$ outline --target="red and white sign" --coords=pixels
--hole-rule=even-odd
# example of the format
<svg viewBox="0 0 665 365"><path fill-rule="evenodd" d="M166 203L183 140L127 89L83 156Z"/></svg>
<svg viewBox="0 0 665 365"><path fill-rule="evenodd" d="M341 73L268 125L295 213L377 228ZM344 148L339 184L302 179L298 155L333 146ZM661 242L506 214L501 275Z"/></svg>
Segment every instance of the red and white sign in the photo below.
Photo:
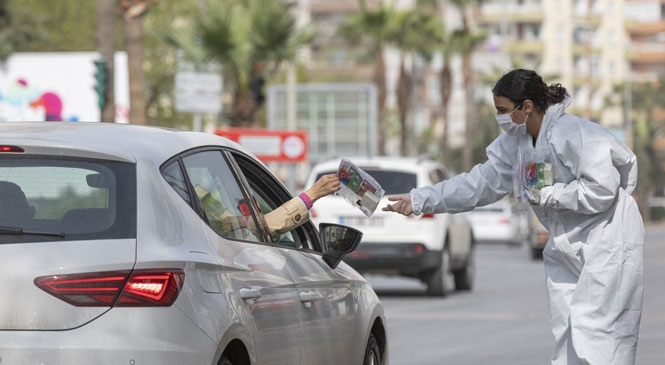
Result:
<svg viewBox="0 0 665 365"><path fill-rule="evenodd" d="M254 154L260 159L265 162L305 162L307 159L308 148L306 131L287 130L247 129L239 128L231 129L219 129L215 131L215 134L232 140L238 143Z"/></svg>

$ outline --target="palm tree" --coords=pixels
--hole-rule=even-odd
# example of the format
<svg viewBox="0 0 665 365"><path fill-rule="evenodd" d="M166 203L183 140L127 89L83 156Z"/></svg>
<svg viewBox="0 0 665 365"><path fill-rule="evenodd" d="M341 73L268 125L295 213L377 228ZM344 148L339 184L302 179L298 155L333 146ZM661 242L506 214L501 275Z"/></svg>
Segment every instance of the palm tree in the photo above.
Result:
<svg viewBox="0 0 665 365"><path fill-rule="evenodd" d="M132 2L122 2L124 16L125 44L127 55L129 86L129 96L130 102L129 119L130 123L143 125L147 123L146 110L146 97L143 66L144 54L143 39L144 41L143 22L143 16L147 11L151 3L147 0L136 0Z"/></svg>
<svg viewBox="0 0 665 365"><path fill-rule="evenodd" d="M462 75L465 100L465 142L463 149L463 171L469 171L473 165L473 148L472 143L467 143L473 139L473 123L475 119L474 94L473 92L474 84L472 58L472 54L477 45L483 42L486 38L486 34L472 30L470 16L473 6L478 6L486 0L450 0L450 3L458 9L462 18L462 27L452 32L451 41L454 45L453 48L462 54Z"/></svg>
<svg viewBox="0 0 665 365"><path fill-rule="evenodd" d="M400 73L397 91L397 102L401 136L400 143L400 150L402 155L408 155L411 149L411 143L414 139L408 116L413 98L413 77L420 77L418 84L423 82L421 74L413 75L407 71L405 63L407 56L411 56L413 60L423 59L428 65L431 61L435 51L442 42L444 32L442 23L437 15L421 11L421 8L397 13L396 20L397 25L392 31L390 40L400 51Z"/></svg>
<svg viewBox="0 0 665 365"><path fill-rule="evenodd" d="M101 122L106 122L111 123L115 122L114 76L114 57L116 46L116 0L98 0L97 6L98 32L98 51L101 57L107 61L108 81L106 90L107 100L101 112Z"/></svg>
<svg viewBox="0 0 665 365"><path fill-rule="evenodd" d="M362 42L368 46L367 50L369 54L374 60L374 70L373 80L377 88L378 142L378 155L386 155L387 125L385 108L386 100L386 75L384 52L395 21L395 11L392 5L384 5L382 1L377 9L369 9L364 0L358 0L360 11L350 16L345 23L340 26L339 33L353 45L357 45Z"/></svg>
<svg viewBox="0 0 665 365"><path fill-rule="evenodd" d="M257 113L262 106L252 89L253 82L275 74L285 62L296 62L299 50L313 39L314 33L305 29L298 29L296 19L292 11L295 4L281 0L211 0L206 3L205 11L195 22L193 34L187 34L186 29L161 33L163 39L183 52L187 58L197 64L213 63L219 65L224 78L224 87L229 89L231 94L231 110L225 114L233 127L257 125Z"/></svg>
<svg viewBox="0 0 665 365"><path fill-rule="evenodd" d="M626 88L629 88L631 96L630 109L626 114L632 119L632 129L626 132L633 134L625 137L632 139L632 148L637 157L638 165L638 181L635 193L638 205L644 221L651 221L651 213L649 205L649 199L657 189L662 188L662 182L665 176L663 169L665 158L663 151L657 149L655 143L657 138L665 133L665 129L658 116L665 108L665 80L659 80L653 83L636 83L616 85L606 102L609 106L626 105L625 94Z"/></svg>

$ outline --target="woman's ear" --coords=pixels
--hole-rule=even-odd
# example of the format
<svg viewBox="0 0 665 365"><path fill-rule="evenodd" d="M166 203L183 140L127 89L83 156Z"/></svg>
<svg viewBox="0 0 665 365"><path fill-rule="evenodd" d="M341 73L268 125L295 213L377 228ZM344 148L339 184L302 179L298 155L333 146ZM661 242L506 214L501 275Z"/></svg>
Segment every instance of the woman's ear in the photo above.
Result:
<svg viewBox="0 0 665 365"><path fill-rule="evenodd" d="M529 114L533 112L534 110L534 105L532 101L528 99L527 99L523 101L522 106L523 106L522 111L527 114Z"/></svg>

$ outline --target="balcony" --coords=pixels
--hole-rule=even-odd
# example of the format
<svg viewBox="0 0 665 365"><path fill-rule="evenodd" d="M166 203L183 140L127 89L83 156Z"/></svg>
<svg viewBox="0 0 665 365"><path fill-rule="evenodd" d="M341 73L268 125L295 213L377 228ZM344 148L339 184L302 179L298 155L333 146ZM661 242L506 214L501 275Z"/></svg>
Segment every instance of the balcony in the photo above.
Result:
<svg viewBox="0 0 665 365"><path fill-rule="evenodd" d="M506 43L506 48L505 50L512 54L516 53L519 54L542 54L544 50L544 45L542 41L538 40L520 40L518 41L513 41Z"/></svg>
<svg viewBox="0 0 665 365"><path fill-rule="evenodd" d="M634 64L665 64L665 44L661 43L638 44L634 43L628 48L627 53L628 59Z"/></svg>
<svg viewBox="0 0 665 365"><path fill-rule="evenodd" d="M665 21L650 22L625 21L625 27L631 37L646 37L651 36L657 34L661 32L665 32Z"/></svg>

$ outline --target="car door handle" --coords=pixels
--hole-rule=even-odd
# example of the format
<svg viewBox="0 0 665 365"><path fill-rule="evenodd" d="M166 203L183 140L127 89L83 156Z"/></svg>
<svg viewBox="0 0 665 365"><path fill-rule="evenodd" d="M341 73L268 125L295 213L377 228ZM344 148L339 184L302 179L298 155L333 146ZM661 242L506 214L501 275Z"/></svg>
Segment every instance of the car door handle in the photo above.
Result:
<svg viewBox="0 0 665 365"><path fill-rule="evenodd" d="M239 289L240 297L244 300L255 300L261 297L261 294L259 289L257 288L249 287L244 287Z"/></svg>
<svg viewBox="0 0 665 365"><path fill-rule="evenodd" d="M311 302L318 300L318 296L314 292L310 291L303 291L299 292L299 298L302 303L306 303L305 304L308 308L310 304L311 306Z"/></svg>

